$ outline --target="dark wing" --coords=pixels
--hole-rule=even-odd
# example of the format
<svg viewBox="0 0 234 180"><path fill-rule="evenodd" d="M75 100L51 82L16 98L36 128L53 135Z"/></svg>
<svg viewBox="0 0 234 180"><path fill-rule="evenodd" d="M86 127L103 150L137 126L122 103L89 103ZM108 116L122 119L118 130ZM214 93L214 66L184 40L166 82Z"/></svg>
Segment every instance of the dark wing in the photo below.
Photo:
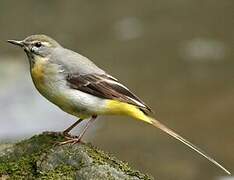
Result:
<svg viewBox="0 0 234 180"><path fill-rule="evenodd" d="M71 75L71 74L67 76L67 78L68 84L71 88L79 90L93 95L101 98L118 100L122 102L126 102L137 106L142 110L145 112L145 110L151 112L151 110L149 106L148 106L140 99L135 95L127 88L125 86L118 82L118 80L106 74L87 74L83 75L75 74Z"/></svg>

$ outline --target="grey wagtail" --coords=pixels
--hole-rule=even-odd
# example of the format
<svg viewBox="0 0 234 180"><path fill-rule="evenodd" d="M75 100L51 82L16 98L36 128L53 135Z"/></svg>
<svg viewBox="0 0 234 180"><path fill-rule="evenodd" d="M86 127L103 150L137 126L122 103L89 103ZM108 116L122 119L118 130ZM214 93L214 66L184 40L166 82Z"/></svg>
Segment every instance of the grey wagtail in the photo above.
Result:
<svg viewBox="0 0 234 180"><path fill-rule="evenodd" d="M62 133L67 137L69 137L68 133L84 119L89 118L90 119L78 137L74 137L62 143L62 144L79 142L89 126L91 122L95 120L98 115L126 115L150 124L160 129L171 136L180 141L222 169L227 173L230 174L230 172L203 151L184 138L155 119L150 116L151 110L143 101L131 92L128 88L123 85L115 78L98 67L87 58L75 52L63 47L57 42L51 38L45 35L32 35L21 41L8 40L8 42L23 48L27 55L29 60L31 77L36 88L43 96L56 105L64 111L79 118L79 119Z"/></svg>

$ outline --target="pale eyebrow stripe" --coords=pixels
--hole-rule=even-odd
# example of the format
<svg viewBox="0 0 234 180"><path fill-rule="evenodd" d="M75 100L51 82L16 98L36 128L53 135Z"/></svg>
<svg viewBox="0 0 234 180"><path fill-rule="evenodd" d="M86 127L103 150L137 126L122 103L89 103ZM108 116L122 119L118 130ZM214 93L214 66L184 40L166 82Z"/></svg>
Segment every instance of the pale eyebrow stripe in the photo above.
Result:
<svg viewBox="0 0 234 180"><path fill-rule="evenodd" d="M51 44L49 42L41 41L35 40L37 41L32 41L32 45L33 44L37 42L41 42L40 43L45 46L49 46L50 48Z"/></svg>
<svg viewBox="0 0 234 180"><path fill-rule="evenodd" d="M50 46L52 45L48 42L40 42L45 46Z"/></svg>

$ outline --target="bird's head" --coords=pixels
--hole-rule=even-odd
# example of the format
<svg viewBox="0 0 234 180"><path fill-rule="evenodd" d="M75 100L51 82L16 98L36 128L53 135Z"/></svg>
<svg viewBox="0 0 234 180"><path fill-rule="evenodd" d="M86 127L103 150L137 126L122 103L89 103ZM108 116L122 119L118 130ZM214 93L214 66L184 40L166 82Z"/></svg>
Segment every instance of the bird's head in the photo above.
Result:
<svg viewBox="0 0 234 180"><path fill-rule="evenodd" d="M49 57L52 52L53 52L54 48L60 47L59 43L57 42L53 39L45 35L32 35L20 41L16 40L8 40L9 43L19 46L24 49L30 61L35 61L36 57L43 58Z"/></svg>

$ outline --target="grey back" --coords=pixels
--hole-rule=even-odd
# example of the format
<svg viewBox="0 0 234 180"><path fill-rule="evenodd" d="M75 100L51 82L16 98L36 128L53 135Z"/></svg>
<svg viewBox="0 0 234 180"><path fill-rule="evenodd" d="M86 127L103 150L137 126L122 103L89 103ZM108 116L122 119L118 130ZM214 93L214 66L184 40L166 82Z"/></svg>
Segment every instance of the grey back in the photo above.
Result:
<svg viewBox="0 0 234 180"><path fill-rule="evenodd" d="M53 63L61 65L64 70L67 71L64 73L77 74L82 74L80 75L88 74L92 73L91 74L95 73L100 74L106 74L105 71L104 71L97 66L91 61L87 58L71 50L58 46L52 50L50 61Z"/></svg>

